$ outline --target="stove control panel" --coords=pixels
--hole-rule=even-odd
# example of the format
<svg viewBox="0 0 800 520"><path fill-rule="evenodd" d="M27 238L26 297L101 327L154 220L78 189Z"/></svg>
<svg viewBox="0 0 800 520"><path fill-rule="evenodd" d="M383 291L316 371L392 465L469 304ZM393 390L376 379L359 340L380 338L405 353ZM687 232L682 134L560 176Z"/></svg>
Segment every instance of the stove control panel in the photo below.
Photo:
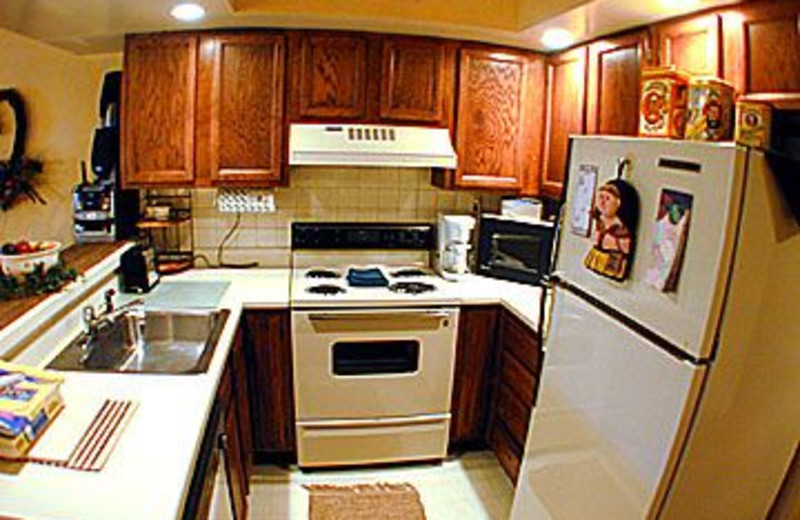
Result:
<svg viewBox="0 0 800 520"><path fill-rule="evenodd" d="M427 224L362 223L292 223L291 241L293 250L308 249L389 249L412 250L431 250L434 246L434 226Z"/></svg>

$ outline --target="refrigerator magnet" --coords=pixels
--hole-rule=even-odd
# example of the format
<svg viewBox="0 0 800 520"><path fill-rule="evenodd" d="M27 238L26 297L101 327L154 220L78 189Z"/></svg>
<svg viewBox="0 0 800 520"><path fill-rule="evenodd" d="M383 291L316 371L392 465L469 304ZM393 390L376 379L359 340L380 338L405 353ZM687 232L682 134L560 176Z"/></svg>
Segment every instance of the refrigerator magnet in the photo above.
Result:
<svg viewBox="0 0 800 520"><path fill-rule="evenodd" d="M596 186L599 167L595 165L581 164L578 168L575 190L570 211L570 226L571 232L575 235L583 237L588 237L590 233L593 197Z"/></svg>
<svg viewBox="0 0 800 520"><path fill-rule="evenodd" d="M635 240L639 209L639 199L635 188L625 180L618 178L604 183L597 191L592 218L595 227L593 245L584 260L585 267L598 274L622 282L628 277L635 247Z"/></svg>
<svg viewBox="0 0 800 520"><path fill-rule="evenodd" d="M663 292L676 292L681 270L689 227L693 199L693 195L669 189L662 189L656 219L653 229L653 237L648 250L648 264L645 275L645 282Z"/></svg>

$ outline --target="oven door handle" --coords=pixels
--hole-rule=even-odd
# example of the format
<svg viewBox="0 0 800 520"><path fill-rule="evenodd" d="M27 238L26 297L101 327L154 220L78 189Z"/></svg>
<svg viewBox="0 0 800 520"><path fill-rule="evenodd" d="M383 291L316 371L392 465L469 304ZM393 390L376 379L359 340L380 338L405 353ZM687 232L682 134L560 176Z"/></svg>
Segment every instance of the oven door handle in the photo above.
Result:
<svg viewBox="0 0 800 520"><path fill-rule="evenodd" d="M308 316L311 321L365 321L388 320L402 320L417 319L421 318L426 319L445 319L451 317L451 313L444 311L425 311L423 312L391 313L317 313Z"/></svg>

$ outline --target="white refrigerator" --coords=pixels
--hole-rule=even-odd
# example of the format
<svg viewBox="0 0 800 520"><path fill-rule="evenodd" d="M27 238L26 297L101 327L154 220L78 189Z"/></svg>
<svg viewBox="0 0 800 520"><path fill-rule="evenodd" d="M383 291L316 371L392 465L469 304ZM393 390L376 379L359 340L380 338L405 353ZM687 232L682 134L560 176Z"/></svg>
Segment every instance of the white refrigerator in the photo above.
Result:
<svg viewBox="0 0 800 520"><path fill-rule="evenodd" d="M549 326L544 338L544 364L511 514L513 520L764 519L800 441L800 228L786 206L762 154L735 145L597 136L572 138L567 193L560 228ZM630 161L623 177L637 189L641 208L630 277L622 283L593 273L583 263L593 241L593 230L585 230L586 195L617 175L619 158ZM690 216L684 231L679 275L670 292L650 280L660 246L658 220L666 192L683 194Z"/></svg>

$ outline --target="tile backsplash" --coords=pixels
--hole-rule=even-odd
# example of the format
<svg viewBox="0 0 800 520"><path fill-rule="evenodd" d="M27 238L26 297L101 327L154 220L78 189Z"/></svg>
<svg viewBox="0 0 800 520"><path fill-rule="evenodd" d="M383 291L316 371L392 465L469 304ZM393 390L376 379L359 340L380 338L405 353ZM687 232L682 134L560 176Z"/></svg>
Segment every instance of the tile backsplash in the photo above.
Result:
<svg viewBox="0 0 800 520"><path fill-rule="evenodd" d="M471 211L474 201L478 198L484 208L494 209L498 206L499 196L475 191L449 191L439 189L430 185L430 169L301 167L291 170L291 187L275 189L276 212L263 214L243 214L238 228L226 243L223 254L223 262L246 262L257 261L262 267L284 267L290 265L290 225L296 221L407 222L435 222L438 212L466 213ZM202 255L213 265L218 265L218 247L236 220L236 214L219 212L215 205L216 190L212 189L193 190L195 253ZM196 264L201 267L205 264L200 259Z"/></svg>

